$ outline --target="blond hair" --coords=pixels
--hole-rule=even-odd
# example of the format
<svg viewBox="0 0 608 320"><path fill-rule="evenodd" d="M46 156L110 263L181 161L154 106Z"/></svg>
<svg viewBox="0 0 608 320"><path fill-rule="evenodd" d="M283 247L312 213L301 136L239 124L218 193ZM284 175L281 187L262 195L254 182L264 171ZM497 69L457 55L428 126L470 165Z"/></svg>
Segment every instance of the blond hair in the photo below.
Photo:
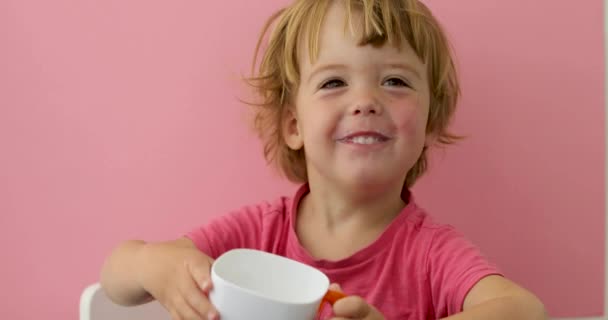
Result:
<svg viewBox="0 0 608 320"><path fill-rule="evenodd" d="M371 44L380 45L387 43L398 47L405 38L418 57L426 64L430 93L430 103L426 134L433 135L438 143L446 145L452 143L459 138L446 130L454 112L460 91L456 70L449 43L439 23L426 6L417 0L296 0L289 6L277 12L270 17L263 28L256 47L253 63L253 76L246 80L254 89L261 101L249 104L255 106L254 126L264 145L264 155L268 162L275 164L288 179L298 183L307 182L307 175L304 149L293 150L287 146L283 135L281 123L288 106L293 99L300 81L298 54L303 39L308 39L309 57L312 63L317 58L319 47L319 32L330 1L343 1L347 10L347 24L351 24L353 8L362 12L363 25L359 45ZM417 162L407 173L405 186L410 187L427 169L427 146L425 146ZM263 52L256 72L258 57L264 45L267 46ZM269 36L267 45L264 41Z"/></svg>

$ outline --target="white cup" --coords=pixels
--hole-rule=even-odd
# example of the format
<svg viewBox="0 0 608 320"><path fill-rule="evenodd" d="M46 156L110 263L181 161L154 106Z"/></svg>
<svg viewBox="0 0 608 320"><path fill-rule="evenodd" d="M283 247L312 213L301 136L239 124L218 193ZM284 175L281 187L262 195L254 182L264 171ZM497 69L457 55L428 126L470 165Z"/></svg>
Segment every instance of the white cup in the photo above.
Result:
<svg viewBox="0 0 608 320"><path fill-rule="evenodd" d="M313 320L324 302L333 303L346 295L335 291L328 290L330 282L327 276L317 269L290 259L261 251L248 249L236 249L227 252L220 256L212 265L211 276L213 287L209 294L209 298L220 314L221 320Z"/></svg>

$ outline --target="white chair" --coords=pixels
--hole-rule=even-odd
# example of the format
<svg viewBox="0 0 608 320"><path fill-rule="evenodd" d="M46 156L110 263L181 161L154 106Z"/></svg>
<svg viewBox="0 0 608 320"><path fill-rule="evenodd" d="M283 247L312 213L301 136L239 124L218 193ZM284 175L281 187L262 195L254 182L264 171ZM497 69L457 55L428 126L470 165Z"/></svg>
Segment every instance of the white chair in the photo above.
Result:
<svg viewBox="0 0 608 320"><path fill-rule="evenodd" d="M83 292L80 299L80 320L169 320L171 319L168 313L158 302L154 301L143 305L131 307L126 307L115 304L106 296L99 283L97 283L86 288Z"/></svg>

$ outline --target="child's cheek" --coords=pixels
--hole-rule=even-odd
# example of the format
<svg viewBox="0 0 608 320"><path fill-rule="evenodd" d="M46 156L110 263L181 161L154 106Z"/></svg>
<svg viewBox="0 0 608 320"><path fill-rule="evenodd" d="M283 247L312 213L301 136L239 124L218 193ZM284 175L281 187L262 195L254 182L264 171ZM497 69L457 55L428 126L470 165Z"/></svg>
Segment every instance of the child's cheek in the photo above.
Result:
<svg viewBox="0 0 608 320"><path fill-rule="evenodd" d="M426 124L426 118L421 115L415 108L408 108L400 111L396 118L397 119L396 123L399 132L410 140L414 140L420 137L424 136Z"/></svg>

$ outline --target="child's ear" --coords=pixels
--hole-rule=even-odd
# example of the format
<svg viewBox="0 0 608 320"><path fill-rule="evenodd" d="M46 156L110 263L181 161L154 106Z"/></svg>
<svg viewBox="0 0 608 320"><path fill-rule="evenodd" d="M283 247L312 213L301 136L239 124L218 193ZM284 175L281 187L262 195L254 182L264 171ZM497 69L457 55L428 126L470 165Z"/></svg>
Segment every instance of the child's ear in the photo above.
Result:
<svg viewBox="0 0 608 320"><path fill-rule="evenodd" d="M282 130L285 141L288 146L293 150L300 150L303 146L303 141L296 114L295 107L287 105L289 106L285 106L286 109L283 115L282 122Z"/></svg>

